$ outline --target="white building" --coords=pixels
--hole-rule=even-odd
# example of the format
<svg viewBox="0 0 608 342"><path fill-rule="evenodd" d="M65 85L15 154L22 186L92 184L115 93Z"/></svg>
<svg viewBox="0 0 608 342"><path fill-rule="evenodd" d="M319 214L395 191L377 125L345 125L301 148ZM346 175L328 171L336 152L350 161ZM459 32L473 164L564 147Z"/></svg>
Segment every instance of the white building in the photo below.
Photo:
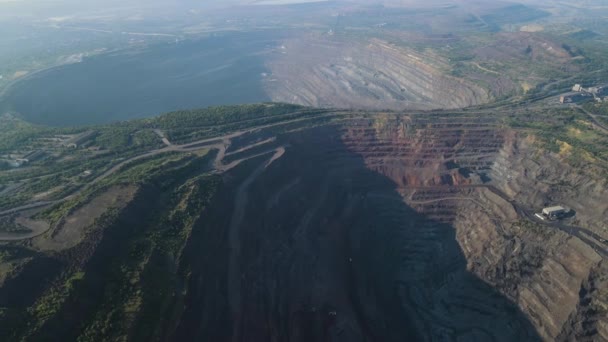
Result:
<svg viewBox="0 0 608 342"><path fill-rule="evenodd" d="M566 209L561 206L554 206L550 207L547 207L542 210L542 215L552 220L560 217L566 213Z"/></svg>

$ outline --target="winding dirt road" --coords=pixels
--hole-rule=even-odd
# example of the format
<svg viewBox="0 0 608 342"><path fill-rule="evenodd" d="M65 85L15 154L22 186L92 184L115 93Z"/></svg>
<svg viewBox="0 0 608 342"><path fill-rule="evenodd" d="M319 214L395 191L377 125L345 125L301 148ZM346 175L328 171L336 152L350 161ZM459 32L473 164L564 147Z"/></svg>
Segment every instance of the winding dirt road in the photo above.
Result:
<svg viewBox="0 0 608 342"><path fill-rule="evenodd" d="M419 187L411 187L407 189L434 190L444 190L448 188L460 189L465 188L483 188L487 189L511 205L519 217L535 223L555 228L571 236L578 238L598 253L604 257L608 257L608 242L598 235L587 229L580 227L567 225L559 221L548 221L539 219L535 216L535 212L533 208L527 208L517 203L502 191L493 185L480 185L439 186ZM420 202L421 204L441 201L452 198L439 198Z"/></svg>
<svg viewBox="0 0 608 342"><path fill-rule="evenodd" d="M581 106L576 106L576 108L577 108L587 115L591 120L593 124L603 131L603 132L608 134L608 126L604 125L603 123L599 121L596 115L591 113L585 109Z"/></svg>
<svg viewBox="0 0 608 342"><path fill-rule="evenodd" d="M262 129L289 124L294 122L306 120L311 118L300 118L282 122L259 126L227 134L223 136L199 140L181 145L176 145L169 142L165 147L147 152L122 161L113 166L84 186L67 196L59 200L34 202L0 212L0 217L16 214L25 211L33 209L49 207L67 201L76 197L87 189L119 171L124 167L129 164L139 160L170 152L191 152L203 149L216 149L218 152L213 164L216 172L223 173L237 166L244 161L264 155L274 151L275 153L271 159L267 162L266 166L282 156L285 151L284 147L275 148L270 151L263 152L249 156L224 164L223 160L225 156L248 150L262 145L274 141L274 139L269 139L243 147L236 151L226 155L226 151L234 138ZM0 233L0 242L27 240L42 235L48 231L50 227L45 230L33 229L28 234L21 234L6 232ZM160 132L158 134L165 134Z"/></svg>
<svg viewBox="0 0 608 342"><path fill-rule="evenodd" d="M60 200L35 202L0 212L0 217L13 214L32 209L48 207L74 198L91 186L112 175L127 165L138 160L169 152L190 152L202 149L216 149L218 152L213 163L216 172L222 173L232 169L244 161L274 152L273 156L263 165L258 168L241 186L240 192L237 196L235 204L236 209L232 219L231 230L232 242L235 258L239 255L238 233L234 227L238 227L243 214L238 211L246 205L247 197L246 192L249 185L266 167L279 158L286 152L284 146L265 151L224 164L224 157L249 150L276 141L272 138L250 144L230 153L226 152L231 144L233 139L242 135L267 128L286 125L296 122L309 120L312 118L306 117L270 124L258 126L217 137L205 139L181 145L169 144L165 143L165 147L147 152L120 162L97 177L86 186L79 189L75 192ZM604 257L608 257L608 242L590 230L557 222L544 221L535 217L533 208L526 208L518 204L503 192L491 185L471 185L451 186L455 188L485 188L512 205L517 214L521 217L533 222L553 227L578 238L587 244ZM14 241L25 240L45 233L46 230L23 234L0 233L0 241ZM447 187L422 187L426 189L436 188L444 191ZM325 113L331 117L338 114L334 112ZM238 307L237 303L233 303L233 312ZM594 116L583 110L597 123ZM164 133L159 131L155 133L164 137ZM432 201L448 200L444 199L433 199ZM231 283L235 285L236 279L232 279ZM599 128L608 129L598 124Z"/></svg>

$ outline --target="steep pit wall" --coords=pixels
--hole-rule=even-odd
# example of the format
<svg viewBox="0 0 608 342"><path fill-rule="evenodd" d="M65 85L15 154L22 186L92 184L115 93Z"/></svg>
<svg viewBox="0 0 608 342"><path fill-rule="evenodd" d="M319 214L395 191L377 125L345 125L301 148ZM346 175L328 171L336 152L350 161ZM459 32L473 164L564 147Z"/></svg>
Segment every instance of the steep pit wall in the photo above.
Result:
<svg viewBox="0 0 608 342"><path fill-rule="evenodd" d="M598 169L590 163L586 166L574 168L565 159L566 155L562 155L541 149L534 136L513 136L507 144L501 149L490 174L494 184L510 196L529 207L537 209L553 204L560 204L575 210L577 214L572 223L586 227L608 239L608 231L606 225L606 217L608 217L608 182Z"/></svg>
<svg viewBox="0 0 608 342"><path fill-rule="evenodd" d="M55 289L66 289L63 269L82 269L84 273L46 322L30 332L35 337L61 336L70 341L80 335L151 340L272 341L343 341L476 340L519 341L583 339L600 339L606 336L606 261L576 236L526 220L510 199L523 206L541 204L545 196L562 196L560 191L546 192L542 180L570 177L590 196L578 195L589 207L602 190L595 192L584 174L563 171L556 166L556 156L544 156L533 168L528 160L535 155L531 143L487 115L462 112L412 115L356 113L329 121L293 122L286 126L253 131L229 142L223 161L234 166L214 178L221 182L212 198L206 180L194 191L209 159L181 172L160 177L166 189L150 186L140 190L109 226L56 256L35 255L18 276L10 276L0 289L0 306L17 309L18 315L0 316L4 326L18 321L23 332L31 329L20 316L44 294L54 296L47 283L54 282ZM591 215L594 209L576 208L580 215ZM18 296L27 284L28 296ZM580 218L582 223L593 222L592 218Z"/></svg>
<svg viewBox="0 0 608 342"><path fill-rule="evenodd" d="M397 186L399 194L408 205L437 222L443 222L455 228L457 240L467 262L467 269L517 303L544 340L554 340L561 336L602 336L606 334L606 297L596 284L602 284L604 278L601 273L606 261L593 249L602 248L598 243L589 244L558 229L529 221L507 200L514 199L520 209L531 210L552 204L566 205L578 212L576 217L565 224L579 225L605 238L606 197L606 184L592 166L581 171L568 165L562 156L538 150L533 139L502 127L490 118L460 116L410 117L384 115L371 122L360 122L342 127L344 144L363 159L367 167L391 179ZM497 195L493 187L504 195Z"/></svg>
<svg viewBox="0 0 608 342"><path fill-rule="evenodd" d="M449 66L447 62L435 55L420 53L414 50L396 46L377 39L366 41L356 41L325 35L315 35L295 38L284 42L277 54L266 63L271 73L265 78L265 86L270 97L275 101L293 103L311 106L343 108L388 109L400 110L405 109L458 108L485 103L491 98L488 92L474 83L458 78L446 75Z"/></svg>
<svg viewBox="0 0 608 342"><path fill-rule="evenodd" d="M596 241L590 245L555 228L513 225L511 234L520 237L524 249L519 249L517 254L509 257L508 265L532 262L536 266L525 271L526 276L510 284L512 297L517 299L520 307L529 315L543 337L548 340L601 339L608 335L608 298L605 293L605 278L606 260L601 257L596 250L606 248ZM566 206L576 211L576 216L565 223L582 227L606 239L608 235L605 225L608 214L608 192L605 178L599 177L594 166L575 169L564 160L562 156L540 149L533 136L524 137L513 135L500 152L490 174L492 183L524 206L538 211L544 206L558 204ZM488 279L492 282L502 274L488 274ZM493 273L490 267L479 271ZM491 252L503 255L499 250Z"/></svg>
<svg viewBox="0 0 608 342"><path fill-rule="evenodd" d="M219 341L387 341L451 339L537 340L534 328L511 301L467 270L467 262L456 238L456 231L450 224L416 211L404 202L399 191L404 179L422 179L421 184L440 184L440 179L427 170L440 169L451 175L442 157L431 159L427 154L438 155L429 144L420 143L421 156L412 155L412 161L407 161L405 149L412 147L417 135L392 136L392 130L374 127L374 120L361 120L342 125L313 128L277 136L277 142L287 147L285 154L268 165L271 155L259 157L245 161L224 175L226 190L214 205L211 216L201 222L193 238L189 257L182 266L191 271L186 309L189 318L181 321L174 335L180 338L188 336L209 337ZM404 159L394 173L388 163L378 173L374 168L391 155ZM414 168L417 177L407 175L409 166L417 164L419 159L423 168ZM211 256L198 243L217 246ZM421 132L420 141L432 141Z"/></svg>
<svg viewBox="0 0 608 342"><path fill-rule="evenodd" d="M466 116L428 116L420 115L407 117L387 114L370 121L364 120L341 127L343 143L350 151L362 158L367 167L389 178L400 187L411 187L453 186L483 184L480 176L488 172L493 164L496 156L502 147L505 139L496 122L490 118L473 118Z"/></svg>

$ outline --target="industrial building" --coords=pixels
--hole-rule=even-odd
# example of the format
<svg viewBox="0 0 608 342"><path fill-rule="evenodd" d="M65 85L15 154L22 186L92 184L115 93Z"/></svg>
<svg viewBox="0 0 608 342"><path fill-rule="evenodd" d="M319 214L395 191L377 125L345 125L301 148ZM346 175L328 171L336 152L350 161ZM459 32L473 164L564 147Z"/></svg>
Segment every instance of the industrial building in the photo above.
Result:
<svg viewBox="0 0 608 342"><path fill-rule="evenodd" d="M70 148L76 148L80 147L92 139L97 135L97 132L95 131L90 130L83 133L66 141L62 144L62 146Z"/></svg>
<svg viewBox="0 0 608 342"><path fill-rule="evenodd" d="M575 84L572 88L572 92L560 96L560 103L564 104L573 103L579 103L592 100L593 99L597 102L605 102L607 98L602 98L603 96L608 95L608 87L604 86L594 86L585 88L580 84Z"/></svg>
<svg viewBox="0 0 608 342"><path fill-rule="evenodd" d="M593 99L592 95L588 93L584 92L580 92L578 93L573 93L560 96L560 103L564 104L571 103L580 103L585 101L589 101Z"/></svg>
<svg viewBox="0 0 608 342"><path fill-rule="evenodd" d="M599 86L595 86L597 87L590 87L586 90L590 93L596 95L603 95L605 92L605 87Z"/></svg>
<svg viewBox="0 0 608 342"><path fill-rule="evenodd" d="M45 151L39 150L35 151L33 151L23 156L20 160L26 163L34 162L35 161L41 159L46 154Z"/></svg>
<svg viewBox="0 0 608 342"><path fill-rule="evenodd" d="M564 216L567 212L566 209L561 206L554 206L550 207L547 207L542 210L542 215L547 218L551 220L555 220L560 218Z"/></svg>

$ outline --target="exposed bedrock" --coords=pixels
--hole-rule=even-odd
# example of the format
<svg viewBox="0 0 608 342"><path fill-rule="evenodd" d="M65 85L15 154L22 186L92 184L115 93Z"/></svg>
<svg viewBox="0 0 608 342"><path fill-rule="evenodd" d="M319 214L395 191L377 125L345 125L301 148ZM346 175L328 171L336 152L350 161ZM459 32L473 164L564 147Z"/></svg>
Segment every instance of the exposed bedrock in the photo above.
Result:
<svg viewBox="0 0 608 342"><path fill-rule="evenodd" d="M295 103L304 105L326 107L382 109L395 109L414 108L418 109L441 108L460 108L487 102L490 97L488 91L473 83L462 79L446 75L446 71L450 68L447 61L429 52L422 53L375 39L364 42L326 36L312 36L286 41L275 57L270 59L267 66L271 73L266 78L265 83L267 92L274 101Z"/></svg>
<svg viewBox="0 0 608 342"><path fill-rule="evenodd" d="M6 275L0 283L0 308L10 309L0 320L0 334L9 332L8 326L30 330L20 308L37 307L51 280L62 290L67 270L80 269L83 277L54 314L31 329L31 338L73 340L80 336L121 336L117 339L184 341L466 341L605 340L608 336L608 267L600 237L605 238L606 181L590 167L576 173L560 155L542 150L532 137L505 128L498 119L484 113L464 112L415 114L341 113L265 127L212 142L213 151L190 166L171 171L154 182L138 187L113 187L66 217L49 236L36 238L31 243L36 249L15 273ZM580 235L530 220L526 213L554 203L572 207L578 215L563 222L584 229ZM144 259L136 259L124 287L122 261L141 255L143 236L160 236ZM116 206L115 219L93 219L102 204ZM187 221L177 240L171 240L178 222ZM164 241L175 243L175 252L166 253ZM108 326L105 314L121 318ZM212 167L214 175L198 179ZM73 215L89 217L79 221Z"/></svg>
<svg viewBox="0 0 608 342"><path fill-rule="evenodd" d="M606 220L608 216L608 179L602 176L602 170L596 167L591 163L582 167L574 167L566 161L568 153L554 153L536 148L536 138L530 135L524 138L513 138L501 148L489 176L495 180L495 184L510 196L531 207L540 207L554 203L565 205L577 212L576 223L596 230L607 239Z"/></svg>
<svg viewBox="0 0 608 342"><path fill-rule="evenodd" d="M191 238L188 257L184 258L182 268L190 270L188 305L173 338L199 337L221 341L392 341L415 340L535 340L539 338L529 320L507 297L467 270L467 261L458 242L455 229L450 222L416 210L406 204L399 189L403 184L417 182L439 185L461 182L455 174L451 180L421 172L416 177L407 175L408 166L420 164L429 169L443 169L450 174L438 152L427 156L429 143L422 143L417 147L411 142L434 141L422 133L410 139L391 134L391 129L378 130L362 121L343 127L324 127L305 130L278 137L275 144L287 147L285 154L272 161L273 153L246 161L225 175L226 189ZM456 133L444 136L455 145L432 148L458 151L458 142L472 138L479 133ZM409 148L421 148L419 162L405 158ZM398 164L389 160L391 155L401 155L404 159ZM380 167L377 163L384 154L388 166ZM394 173L390 165L399 165Z"/></svg>
<svg viewBox="0 0 608 342"><path fill-rule="evenodd" d="M547 205L558 204L569 207L576 212L576 217L569 222L573 225L583 227L600 237L589 243L584 243L579 239L551 228L538 231L517 228L507 234L518 237L515 249L510 251L491 248L488 268L484 267L489 281L509 283L511 296L517 299L518 304L531 318L540 334L548 340L608 340L608 306L606 260L600 255L600 251L606 251L606 246L599 241L608 239L606 220L608 213L608 183L594 166L574 168L564 160L564 156L535 148L534 136L519 139L510 139L501 150L490 173L497 187L519 202L530 208L540 208ZM496 279L520 269L522 264L524 269L521 278L510 276L517 281L506 282ZM507 258L505 263L499 262L496 257ZM503 269L492 268L491 264L498 264ZM582 236L588 238L588 233Z"/></svg>

